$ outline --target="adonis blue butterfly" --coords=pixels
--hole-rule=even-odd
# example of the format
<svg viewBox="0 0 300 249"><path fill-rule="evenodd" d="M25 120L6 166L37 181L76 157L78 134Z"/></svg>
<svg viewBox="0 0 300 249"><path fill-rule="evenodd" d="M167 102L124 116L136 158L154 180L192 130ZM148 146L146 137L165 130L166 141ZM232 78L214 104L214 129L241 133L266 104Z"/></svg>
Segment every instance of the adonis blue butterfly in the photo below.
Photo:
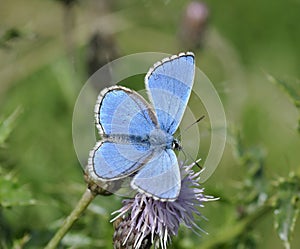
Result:
<svg viewBox="0 0 300 249"><path fill-rule="evenodd" d="M90 153L88 171L95 181L112 181L131 176L131 187L146 195L162 201L175 201L179 194L181 185L180 169L174 149L181 149L178 141L174 138L174 134L179 126L188 102L194 82L195 62L193 53L189 52L166 58L155 64L148 72L145 77L145 84L151 105L140 95L136 92L123 86L113 86L105 89L99 94L95 109L95 115L97 127L102 138Z"/></svg>

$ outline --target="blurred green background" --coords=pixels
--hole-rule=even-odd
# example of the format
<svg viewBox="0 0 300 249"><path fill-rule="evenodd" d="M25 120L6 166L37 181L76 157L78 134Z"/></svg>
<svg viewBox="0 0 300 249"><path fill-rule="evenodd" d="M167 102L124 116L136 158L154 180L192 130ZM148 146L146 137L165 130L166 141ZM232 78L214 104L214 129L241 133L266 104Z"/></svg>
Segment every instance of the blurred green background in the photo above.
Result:
<svg viewBox="0 0 300 249"><path fill-rule="evenodd" d="M264 173L263 184L269 186L280 177L288 177L291 172L300 173L300 142L297 128L299 113L289 96L270 80L270 75L287 83L299 97L300 59L300 0L227 1L207 0L203 9L193 9L191 18L187 12L189 1L161 0L106 1L102 0L55 1L51 0L2 0L0 10L0 119L5 120L7 139L0 141L0 202L0 248L42 248L47 242L79 199L85 188L82 169L77 159L72 142L72 115L75 102L81 88L92 73L106 63L121 56L139 52L161 52L173 54L189 50L195 52L197 66L211 79L223 102L229 127L229 136L222 161L212 177L204 185L206 193L222 198L217 202L208 203L200 210L210 221L199 221L199 225L210 234L199 237L186 228L181 229L179 236L173 240L172 248L208 248L284 248L274 228L273 211L268 212L258 219L239 236L225 239L222 245L207 246L226 234L242 216L240 212L251 213L251 205L245 199L253 186L259 187L255 181L244 183L249 174L246 163L240 160L241 156L236 152L242 149L251 151L250 156L255 162L259 161ZM99 196L92 204L64 239L60 248L112 248L113 226L109 223L110 213L121 206L121 199L115 196L105 197ZM300 220L295 223L295 235L290 248L300 248ZM240 131L242 145L236 142L240 140L235 130ZM143 88L143 81L141 76L138 84ZM262 190L258 188L256 193L261 194Z"/></svg>

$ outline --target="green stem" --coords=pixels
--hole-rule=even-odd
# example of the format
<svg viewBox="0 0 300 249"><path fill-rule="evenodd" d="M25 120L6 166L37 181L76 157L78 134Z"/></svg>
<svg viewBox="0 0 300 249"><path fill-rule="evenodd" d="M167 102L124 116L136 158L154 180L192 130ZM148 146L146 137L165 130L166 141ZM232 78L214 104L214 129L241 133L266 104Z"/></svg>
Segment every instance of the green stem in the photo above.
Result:
<svg viewBox="0 0 300 249"><path fill-rule="evenodd" d="M89 190L91 189L87 188L77 205L66 219L63 224L49 242L45 248L46 249L53 249L57 247L57 246L68 231L74 223L88 206L94 198L96 196Z"/></svg>

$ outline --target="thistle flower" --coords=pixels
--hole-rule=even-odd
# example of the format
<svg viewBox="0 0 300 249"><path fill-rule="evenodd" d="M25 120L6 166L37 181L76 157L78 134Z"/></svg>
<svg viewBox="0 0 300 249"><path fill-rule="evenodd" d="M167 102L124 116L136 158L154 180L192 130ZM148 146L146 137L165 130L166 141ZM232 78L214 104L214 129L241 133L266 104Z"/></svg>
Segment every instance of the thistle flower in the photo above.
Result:
<svg viewBox="0 0 300 249"><path fill-rule="evenodd" d="M217 200L213 197L204 195L204 189L200 187L199 180L199 176L201 172L195 173L192 169L194 164L187 166L181 166L181 173L182 177L181 190L177 199L173 202L163 202L152 198L138 192L134 199L127 199L123 201L123 207L112 214L119 214L112 220L115 221L114 246L115 249L123 249L127 248L142 249L150 248L152 244L155 244L155 248L161 247L162 249L166 249L171 237L177 235L180 223L191 229L203 231L195 222L196 216L203 217L198 209L200 207L204 207L203 203L212 200Z"/></svg>

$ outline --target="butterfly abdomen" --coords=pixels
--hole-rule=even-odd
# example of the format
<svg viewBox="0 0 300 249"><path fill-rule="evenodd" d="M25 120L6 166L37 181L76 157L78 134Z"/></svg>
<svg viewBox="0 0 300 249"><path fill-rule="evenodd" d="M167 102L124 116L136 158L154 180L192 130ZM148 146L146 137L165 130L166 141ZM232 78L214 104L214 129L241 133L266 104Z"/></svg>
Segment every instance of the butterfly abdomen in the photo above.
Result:
<svg viewBox="0 0 300 249"><path fill-rule="evenodd" d="M147 135L143 136L139 135L118 134L110 134L108 135L102 136L103 140L112 142L120 144L131 144L136 143L145 144L149 143L149 136Z"/></svg>
<svg viewBox="0 0 300 249"><path fill-rule="evenodd" d="M154 129L150 134L150 135L141 136L137 135L117 134L112 134L103 136L103 140L116 143L123 144L135 144L149 149L151 147L154 149L158 148L165 149L171 149L173 146L174 141L174 137L166 132L160 129Z"/></svg>

